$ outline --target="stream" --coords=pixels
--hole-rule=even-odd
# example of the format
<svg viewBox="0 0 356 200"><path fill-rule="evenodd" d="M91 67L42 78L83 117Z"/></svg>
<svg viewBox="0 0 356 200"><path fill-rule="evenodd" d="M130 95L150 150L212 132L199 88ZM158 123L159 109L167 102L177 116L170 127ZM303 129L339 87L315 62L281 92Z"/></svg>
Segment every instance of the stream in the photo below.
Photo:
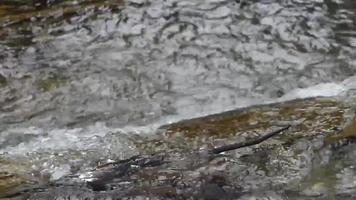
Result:
<svg viewBox="0 0 356 200"><path fill-rule="evenodd" d="M73 174L83 174L104 162L126 159L138 154L153 153L145 148L137 148L137 142L143 138L154 138L160 126L181 121L251 106L287 101L300 98L323 97L350 98L348 92L356 88L356 3L352 0L136 0L6 0L0 3L0 175L19 174L35 182L52 182L59 181ZM354 198L356 193L356 180L351 176L356 172L345 159L336 157L332 166L338 169L344 168L341 184L333 188L342 190L345 198ZM314 198L324 192L303 192L307 196L289 195L290 199L305 199L309 195ZM5 181L4 187L0 176L0 197L12 188L12 184ZM273 193L256 193L255 200L267 195L271 199L284 199ZM350 148L342 149L351 161L356 152ZM246 183L258 188L258 180L246 179ZM274 180L284 184L286 179L281 176ZM303 176L314 171L309 169L303 172ZM336 125L341 129L345 120ZM304 159L311 159L307 151Z"/></svg>

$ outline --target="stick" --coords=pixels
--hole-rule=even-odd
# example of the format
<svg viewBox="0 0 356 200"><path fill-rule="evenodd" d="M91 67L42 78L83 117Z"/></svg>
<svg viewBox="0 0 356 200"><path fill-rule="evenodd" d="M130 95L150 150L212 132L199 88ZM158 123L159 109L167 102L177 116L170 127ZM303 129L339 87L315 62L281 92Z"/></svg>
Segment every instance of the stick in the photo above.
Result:
<svg viewBox="0 0 356 200"><path fill-rule="evenodd" d="M236 143L219 147L213 149L210 151L214 154L218 154L223 152L237 149L241 148L258 144L281 132L290 128L291 126L292 125L288 125L288 126L278 129L267 134L263 136L257 137L257 138L253 140Z"/></svg>

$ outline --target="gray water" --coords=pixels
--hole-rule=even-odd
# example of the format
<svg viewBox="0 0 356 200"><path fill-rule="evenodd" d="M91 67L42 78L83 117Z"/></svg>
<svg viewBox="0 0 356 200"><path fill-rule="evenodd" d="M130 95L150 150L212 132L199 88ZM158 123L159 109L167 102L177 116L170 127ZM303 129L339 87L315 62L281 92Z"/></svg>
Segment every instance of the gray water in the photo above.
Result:
<svg viewBox="0 0 356 200"><path fill-rule="evenodd" d="M340 1L336 0L262 0L258 1L202 0L187 1L183 0L129 0L115 9L100 8L84 10L72 16L62 16L60 12L56 15L42 18L34 18L22 23L1 23L0 58L0 151L4 156L26 158L33 170L56 179L78 168L85 170L98 160L105 158L124 158L136 153L130 141L131 135L152 133L159 125L180 120L216 113L240 107L273 101L299 88L309 88L318 84L326 94L338 94L340 83L356 73L356 4L351 0ZM289 98L299 98L297 94Z"/></svg>

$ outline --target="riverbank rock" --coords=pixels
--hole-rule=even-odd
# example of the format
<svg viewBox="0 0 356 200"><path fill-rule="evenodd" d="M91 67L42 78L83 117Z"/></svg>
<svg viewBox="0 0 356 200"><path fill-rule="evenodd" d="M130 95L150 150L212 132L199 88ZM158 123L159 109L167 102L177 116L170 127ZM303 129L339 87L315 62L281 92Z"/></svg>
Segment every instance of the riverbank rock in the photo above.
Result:
<svg viewBox="0 0 356 200"><path fill-rule="evenodd" d="M345 180L353 170L354 161L347 159L353 156L356 152L349 149L351 144L338 148L333 148L329 145L325 145L325 138L338 133L343 127L346 121L353 116L353 110L348 104L334 98L313 98L268 105L256 106L194 119L187 120L167 125L161 127L156 135L145 138L137 136L135 143L142 155L102 165L88 172L65 177L39 190L26 192L30 199L67 198L72 197L92 199L108 198L135 199L147 198L156 199L244 199L253 198L294 199L323 199L330 197L341 199L351 199L355 193L349 187L353 180ZM209 154L208 150L214 147L249 140L286 125L292 125L289 129L260 144L216 155ZM349 183L347 188L345 182Z"/></svg>
<svg viewBox="0 0 356 200"><path fill-rule="evenodd" d="M153 140L154 152L162 146L163 151L175 149L175 145L183 145L176 148L180 149L199 149L205 147L207 148L247 139L262 135L270 131L274 127L292 125L292 128L286 133L276 137L264 145L269 145L273 143L293 144L293 141L302 138L309 138L322 137L330 134L334 134L341 129L347 119L347 116L352 116L353 112L348 105L331 98L318 98L312 99L297 100L281 103L251 107L195 119L186 120L172 124L163 126L160 129L161 133L155 142ZM146 149L150 145L143 145ZM184 140L181 142L176 142L180 140ZM164 146L170 146L166 149Z"/></svg>
<svg viewBox="0 0 356 200"><path fill-rule="evenodd" d="M3 198L8 197L17 196L17 193L21 192L28 189L32 187L32 185L36 185L38 184L38 180L30 174L30 170L29 172L30 166L27 165L29 164L12 161L8 160L0 158L0 199Z"/></svg>

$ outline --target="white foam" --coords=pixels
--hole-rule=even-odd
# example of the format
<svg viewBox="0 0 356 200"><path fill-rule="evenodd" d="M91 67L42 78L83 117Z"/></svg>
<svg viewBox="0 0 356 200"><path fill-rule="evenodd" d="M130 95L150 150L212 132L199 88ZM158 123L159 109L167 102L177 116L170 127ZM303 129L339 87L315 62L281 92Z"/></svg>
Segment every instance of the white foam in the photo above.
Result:
<svg viewBox="0 0 356 200"><path fill-rule="evenodd" d="M278 102L304 98L317 97L328 97L337 96L343 93L347 90L347 87L341 83L323 83L321 84L317 84L317 85L306 88L299 89L295 89L281 97L276 100Z"/></svg>
<svg viewBox="0 0 356 200"><path fill-rule="evenodd" d="M71 169L70 165L66 164L53 168L53 173L51 175L51 180L57 180L62 177L66 175L70 174L70 169Z"/></svg>
<svg viewBox="0 0 356 200"><path fill-rule="evenodd" d="M274 101L278 102L291 100L296 99L315 97L326 97L339 96L344 94L348 91L356 89L356 75L348 78L341 82L322 83L317 85L306 88L303 88L295 89Z"/></svg>
<svg viewBox="0 0 356 200"><path fill-rule="evenodd" d="M342 82L342 85L348 90L355 90L356 88L356 75L354 76L352 76L346 79Z"/></svg>
<svg viewBox="0 0 356 200"><path fill-rule="evenodd" d="M25 155L29 153L38 152L44 152L60 150L66 150L70 149L81 150L100 149L102 144L100 143L100 139L111 133L117 134L121 134L122 143L127 145L127 138L123 137L124 134L144 132L149 132L151 129L148 127L137 127L114 128L106 126L104 123L98 123L84 128L62 129L54 128L56 129L48 130L34 127L24 128L18 128L2 131L10 134L14 132L18 132L22 130L24 134L36 134L36 137L34 137L29 141L24 141L15 146L10 146L0 149L0 154L21 155Z"/></svg>

